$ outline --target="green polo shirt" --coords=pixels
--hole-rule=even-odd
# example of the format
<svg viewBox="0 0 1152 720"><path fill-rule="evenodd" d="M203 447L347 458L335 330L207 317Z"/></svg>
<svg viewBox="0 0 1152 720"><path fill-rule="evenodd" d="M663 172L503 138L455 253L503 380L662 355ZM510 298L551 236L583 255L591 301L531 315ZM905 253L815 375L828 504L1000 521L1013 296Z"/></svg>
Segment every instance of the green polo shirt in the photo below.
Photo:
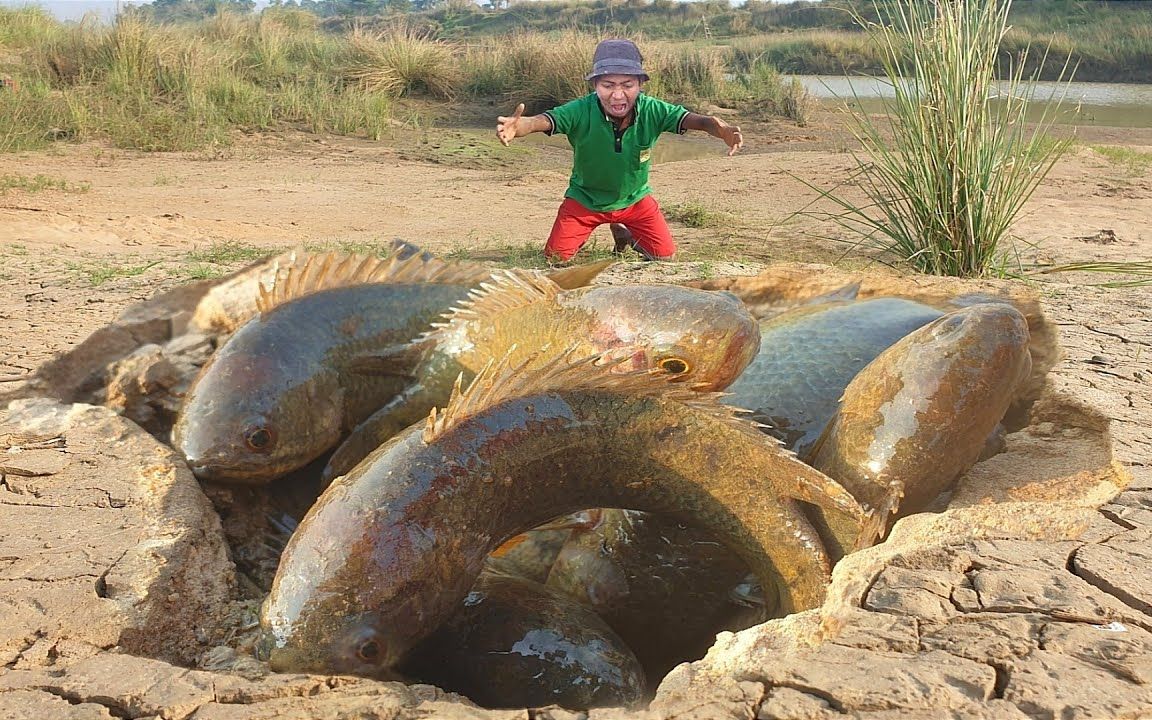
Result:
<svg viewBox="0 0 1152 720"><path fill-rule="evenodd" d="M637 97L634 121L621 134L607 116L594 92L545 112L552 124L552 132L566 135L574 152L573 168L566 196L593 210L610 211L631 206L651 192L648 181L652 147L662 132L684 133L682 122L689 112L686 108L654 98L642 93Z"/></svg>

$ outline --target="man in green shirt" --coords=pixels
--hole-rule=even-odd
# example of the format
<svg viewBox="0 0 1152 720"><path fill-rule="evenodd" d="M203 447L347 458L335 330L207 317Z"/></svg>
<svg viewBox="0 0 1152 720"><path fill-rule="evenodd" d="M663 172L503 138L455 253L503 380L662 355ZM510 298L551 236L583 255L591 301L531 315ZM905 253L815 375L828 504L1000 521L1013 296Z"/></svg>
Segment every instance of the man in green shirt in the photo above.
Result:
<svg viewBox="0 0 1152 720"><path fill-rule="evenodd" d="M566 134L574 152L571 180L543 252L551 261L567 261L580 249L597 226L610 222L618 253L631 246L647 259L671 259L677 248L648 183L652 148L661 133L703 130L727 143L730 157L743 145L741 130L714 116L702 115L642 93L643 83L648 80L638 47L630 40L613 39L600 42L596 49L591 73L585 78L592 84L592 93L535 116L523 117L524 105L519 103L512 116L497 117L497 135L502 143L536 132Z"/></svg>

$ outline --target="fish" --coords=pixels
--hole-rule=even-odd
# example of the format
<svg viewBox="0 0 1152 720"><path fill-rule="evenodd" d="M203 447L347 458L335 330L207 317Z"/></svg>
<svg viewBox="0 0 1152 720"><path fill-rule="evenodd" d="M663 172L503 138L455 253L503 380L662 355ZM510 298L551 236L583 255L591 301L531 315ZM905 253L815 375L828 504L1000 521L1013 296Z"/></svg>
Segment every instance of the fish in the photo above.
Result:
<svg viewBox="0 0 1152 720"><path fill-rule="evenodd" d="M634 511L608 510L599 524L575 530L561 549L547 582L595 608L627 641L646 639L636 650L643 663L660 678L675 662L698 658L720 630L736 628L756 616L738 610L729 600L733 589L744 582L747 570L731 553L695 528L685 527L667 519ZM856 300L857 283L797 304L772 306L773 314L759 322L761 340L758 354L722 395L722 402L752 411L750 417L804 460L838 410L839 399L852 378L886 348L914 330L943 315L945 311L907 299L892 297Z"/></svg>
<svg viewBox="0 0 1152 720"><path fill-rule="evenodd" d="M273 282L277 276L289 272L295 267L297 274L308 267L323 266L325 253L312 252L301 249L293 249L274 256L264 258L220 280L209 289L197 304L189 321L189 329L208 335L229 335L258 313L257 305L260 297L260 288L262 284ZM433 256L410 242L397 238L390 242L388 254L390 258L400 260L419 255L429 261ZM359 255L364 260L371 256ZM318 285L316 289L323 289L324 285Z"/></svg>
<svg viewBox="0 0 1152 720"><path fill-rule="evenodd" d="M391 260L333 252L311 257L307 263L287 265L269 288L261 285L256 315L234 332L201 369L185 396L173 430L173 443L200 479L261 485L303 466L335 447L353 428L414 382L411 374L420 356L409 357L410 368L397 367L391 375L366 376L348 371L348 360L371 348L403 344L424 332L432 321L466 296L469 290L490 277L493 269L473 263L451 263L418 253L410 245ZM568 284L586 283L608 265L601 263L567 269L554 277ZM555 283L556 279L540 278L541 283Z"/></svg>
<svg viewBox="0 0 1152 720"><path fill-rule="evenodd" d="M599 522L599 513L595 509L558 518L510 539L491 553L487 561L487 570L520 577L541 583L545 583L555 560L574 529L584 529Z"/></svg>
<svg viewBox="0 0 1152 720"><path fill-rule="evenodd" d="M1030 337L1026 319L1013 305L988 301L952 311L910 333L881 353L854 377L843 392L838 411L813 449L812 465L840 482L861 504L876 511L880 529L891 519L925 510L980 458L1020 388L1031 372Z"/></svg>
<svg viewBox="0 0 1152 720"><path fill-rule="evenodd" d="M745 581L749 567L713 537L694 527L654 514L611 508L599 510L599 523L574 529L553 563L545 584L592 608L634 650L650 681L656 683L678 663L700 659L714 642L717 632L739 630L769 618L773 609L765 606L757 615L746 612L746 606L730 599L735 589Z"/></svg>
<svg viewBox="0 0 1152 720"><path fill-rule="evenodd" d="M430 331L412 342L379 352L366 352L354 363L358 373L388 375L408 366L414 353L424 358L414 373L418 380L352 432L331 457L321 476L323 484L348 471L393 434L424 418L432 408L446 404L458 375L469 381L489 360L510 355L512 363L530 356L542 347L565 348L575 345L588 354L599 353L608 364L627 359L613 366L623 371L657 369L675 380L705 391L722 390L742 372L759 348L760 338L756 320L732 293L700 290L669 284L645 284L585 287L564 291L539 279L505 272L482 284Z"/></svg>
<svg viewBox="0 0 1152 720"><path fill-rule="evenodd" d="M630 647L590 609L556 591L527 579L485 571L444 624L412 651L398 669L402 676L462 694L486 708L519 708L555 705L572 709L603 707L636 707L646 696L646 680L639 662Z"/></svg>
<svg viewBox="0 0 1152 720"><path fill-rule="evenodd" d="M885 349L909 333L944 314L943 310L915 301L894 297L882 297L863 300L840 300L836 294L831 301L815 302L791 309L760 323L761 344L757 355L743 372L729 387L724 402L751 410L753 419L765 425L765 431L779 439L802 458L806 458L836 412L841 395L854 376Z"/></svg>
<svg viewBox="0 0 1152 720"><path fill-rule="evenodd" d="M562 350L545 363L534 357L514 366L502 359L482 370L466 390L457 389L444 411L434 410L425 422L400 432L325 490L290 539L262 610L260 652L274 671L318 671L380 677L443 622L479 576L488 555L508 539L550 519L591 507L622 507L664 513L706 529L743 559L784 614L821 604L831 575L825 543L851 543L869 534L870 518L841 486L804 463L716 398L649 370L612 374L597 355L580 358ZM811 504L843 521L825 523L843 533L833 540L820 536L810 525L800 504Z"/></svg>

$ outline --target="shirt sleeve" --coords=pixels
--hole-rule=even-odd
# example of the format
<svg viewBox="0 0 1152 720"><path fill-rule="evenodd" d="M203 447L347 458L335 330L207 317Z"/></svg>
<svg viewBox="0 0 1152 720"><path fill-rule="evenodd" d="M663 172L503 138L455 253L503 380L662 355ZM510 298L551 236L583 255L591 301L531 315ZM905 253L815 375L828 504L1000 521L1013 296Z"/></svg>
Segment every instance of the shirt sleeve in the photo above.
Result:
<svg viewBox="0 0 1152 720"><path fill-rule="evenodd" d="M689 113L688 109L680 105L661 100L657 98L652 98L657 116L660 120L661 132L683 134L687 131L683 126L683 122Z"/></svg>
<svg viewBox="0 0 1152 720"><path fill-rule="evenodd" d="M547 133L548 135L557 134L569 135L576 126L583 114L582 112L583 98L578 98L551 109L543 113L551 121L552 127Z"/></svg>

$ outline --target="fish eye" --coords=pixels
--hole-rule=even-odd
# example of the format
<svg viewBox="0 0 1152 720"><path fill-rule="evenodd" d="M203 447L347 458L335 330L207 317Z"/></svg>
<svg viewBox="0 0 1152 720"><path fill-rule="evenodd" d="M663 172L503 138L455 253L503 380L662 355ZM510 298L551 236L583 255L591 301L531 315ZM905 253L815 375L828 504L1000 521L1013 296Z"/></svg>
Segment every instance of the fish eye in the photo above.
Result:
<svg viewBox="0 0 1152 720"><path fill-rule="evenodd" d="M247 447L251 450L258 452L267 451L273 446L276 440L276 433L270 428L263 425L253 425L246 429L244 435L244 440Z"/></svg>
<svg viewBox="0 0 1152 720"><path fill-rule="evenodd" d="M690 367L688 362L680 358L664 358L659 361L658 366L664 371L672 375L682 375L688 372Z"/></svg>
<svg viewBox="0 0 1152 720"><path fill-rule="evenodd" d="M380 644L376 639L372 638L363 642L357 647L356 652L357 658L365 662L374 663L379 660L381 653Z"/></svg>

